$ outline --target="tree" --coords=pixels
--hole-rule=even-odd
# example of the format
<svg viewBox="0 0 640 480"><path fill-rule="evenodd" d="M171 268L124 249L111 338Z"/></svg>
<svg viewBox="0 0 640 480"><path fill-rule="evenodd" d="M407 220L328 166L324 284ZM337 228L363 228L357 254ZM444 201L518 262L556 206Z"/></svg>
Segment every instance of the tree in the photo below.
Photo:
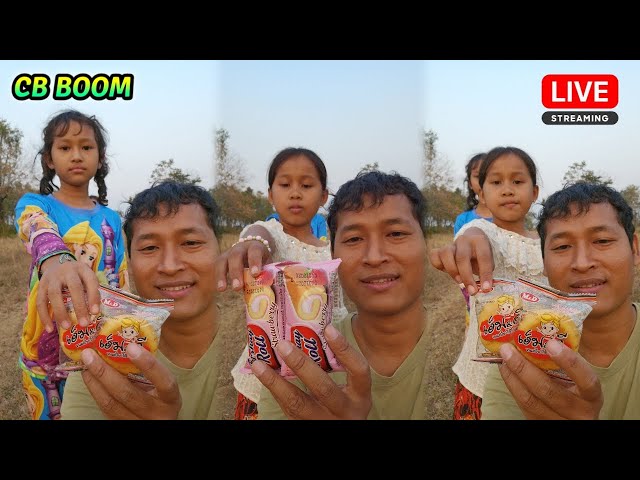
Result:
<svg viewBox="0 0 640 480"><path fill-rule="evenodd" d="M22 141L23 135L20 130L11 126L7 121L0 119L0 234L15 232L14 223L14 208L19 198L25 193L34 189L30 182L28 173L21 159L22 153Z"/></svg>
<svg viewBox="0 0 640 480"><path fill-rule="evenodd" d="M240 190L244 189L247 180L245 174L246 168L243 161L235 155L230 152L228 144L230 136L226 129L221 128L216 131L215 143L216 149L215 172L216 170L216 186L221 186L234 187Z"/></svg>
<svg viewBox="0 0 640 480"><path fill-rule="evenodd" d="M151 185L155 182L168 179L183 183L195 185L199 184L202 180L199 176L190 174L185 172L181 169L174 166L174 162L173 158L168 160L163 160L158 163L152 173L150 179Z"/></svg>
<svg viewBox="0 0 640 480"><path fill-rule="evenodd" d="M365 166L361 168L360 172L362 173L364 172L379 171L379 165L377 161L374 161L376 162L366 164Z"/></svg>
<svg viewBox="0 0 640 480"><path fill-rule="evenodd" d="M582 161L583 162L573 162L563 177L563 184L566 185L582 181L590 183L603 184L601 185L610 186L613 184L613 180L608 176L604 174L600 175L596 174L593 170L587 169L586 162Z"/></svg>
<svg viewBox="0 0 640 480"><path fill-rule="evenodd" d="M621 194L627 202L632 209L634 213L634 224L637 225L640 221L640 188L635 185L630 185L621 191Z"/></svg>
<svg viewBox="0 0 640 480"><path fill-rule="evenodd" d="M440 156L437 151L436 144L438 137L436 133L431 130L424 132L423 145L423 160L422 165L423 183L423 187L427 189L432 188L441 188L450 189L452 185L451 165Z"/></svg>

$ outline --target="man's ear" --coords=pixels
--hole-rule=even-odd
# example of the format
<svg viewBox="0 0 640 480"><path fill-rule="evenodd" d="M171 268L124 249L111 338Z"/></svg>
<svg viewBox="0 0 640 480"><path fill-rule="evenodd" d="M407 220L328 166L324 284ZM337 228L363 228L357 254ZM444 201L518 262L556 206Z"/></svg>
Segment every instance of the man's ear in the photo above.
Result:
<svg viewBox="0 0 640 480"><path fill-rule="evenodd" d="M640 252L639 247L638 236L639 235L635 234L633 236L632 249L634 261L634 265L636 266L640 265Z"/></svg>

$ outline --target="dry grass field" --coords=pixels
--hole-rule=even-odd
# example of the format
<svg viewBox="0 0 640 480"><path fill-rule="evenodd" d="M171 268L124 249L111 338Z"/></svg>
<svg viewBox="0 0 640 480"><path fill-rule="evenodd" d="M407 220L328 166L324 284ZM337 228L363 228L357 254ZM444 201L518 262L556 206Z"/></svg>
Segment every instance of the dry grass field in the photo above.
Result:
<svg viewBox="0 0 640 480"><path fill-rule="evenodd" d="M461 347L464 330L464 301L459 289L447 275L434 269L428 264L425 291L425 301L431 323L432 347L429 353L428 364L431 373L428 379L429 398L427 407L430 419L451 419L455 377L451 370ZM18 349L26 299L29 258L17 238L0 238L0 419L26 419L27 412L20 382L20 373L17 364ZM222 312L223 324L220 331L226 348L232 351L225 369L230 371L245 342L245 329L242 297L234 292L225 292L217 300ZM232 419L236 396L229 374L224 378L222 387L228 400L225 410L225 418ZM450 241L452 235L439 234L428 237L427 248L438 247ZM222 235L221 250L228 249L237 236L231 235ZM636 288L640 282L640 275L636 275ZM640 290L636 289L636 299Z"/></svg>

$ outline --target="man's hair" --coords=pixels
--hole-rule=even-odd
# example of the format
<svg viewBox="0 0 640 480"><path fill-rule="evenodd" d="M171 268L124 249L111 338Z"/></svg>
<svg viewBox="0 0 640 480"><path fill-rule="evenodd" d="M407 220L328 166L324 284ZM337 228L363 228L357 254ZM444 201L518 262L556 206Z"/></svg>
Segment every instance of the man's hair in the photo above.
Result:
<svg viewBox="0 0 640 480"><path fill-rule="evenodd" d="M166 215L174 215L182 205L199 204L203 209L209 226L216 235L219 210L217 205L209 192L203 188L196 185L181 183L171 180L165 180L156 183L139 193L132 199L124 217L123 229L127 240L127 250L130 255L131 241L133 235L134 223L135 219L153 219L160 215L160 206L167 209Z"/></svg>
<svg viewBox="0 0 640 480"><path fill-rule="evenodd" d="M579 215L588 213L591 204L609 203L616 212L619 223L624 229L632 246L635 229L633 211L624 198L618 191L605 185L582 182L577 182L566 186L548 197L543 203L543 207L538 216L537 230L540 237L543 258L546 235L546 227L549 220L565 218L573 214Z"/></svg>
<svg viewBox="0 0 640 480"><path fill-rule="evenodd" d="M418 222L424 236L426 229L426 201L421 191L413 181L395 172L387 173L376 171L362 171L353 179L342 185L334 196L328 211L327 222L330 230L332 250L337 229L337 218L339 213L345 211L361 211L365 206L365 199L373 201L372 206L379 206L388 195L405 195L411 204L413 215Z"/></svg>

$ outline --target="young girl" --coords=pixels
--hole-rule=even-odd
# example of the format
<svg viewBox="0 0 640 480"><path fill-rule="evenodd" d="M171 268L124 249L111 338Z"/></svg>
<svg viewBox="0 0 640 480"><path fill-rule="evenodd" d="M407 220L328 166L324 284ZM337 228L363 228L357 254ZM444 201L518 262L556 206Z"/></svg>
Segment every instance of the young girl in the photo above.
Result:
<svg viewBox="0 0 640 480"><path fill-rule="evenodd" d="M331 259L331 248L329 242L318 239L312 230L311 223L319 208L326 203L328 197L326 168L323 162L315 152L304 148L287 148L277 153L268 170L268 197L279 217L266 221L258 221L244 228L237 243L229 250L219 257L217 264L221 266L217 269L219 290L226 289L226 275L228 270L234 290L239 290L243 287L242 274L243 268L251 266L253 273L258 273L260 269L257 264L261 266L266 263L289 260L296 261L322 261ZM244 374L239 371L248 358L248 351L246 347L232 371L235 389L239 391L235 419L257 419L256 405L259 399L262 385L252 374ZM341 290L337 292L340 308L333 312L335 317L346 315Z"/></svg>
<svg viewBox="0 0 640 480"><path fill-rule="evenodd" d="M59 342L56 324L51 325L49 319L40 318L37 308L38 289L42 282L41 297L49 297L50 303L48 316L52 315L52 305L58 301L47 287L51 285L50 279L57 279L56 295L60 294L61 287L67 287L72 295L82 298L83 275L92 270L105 283L128 289L126 257L119 214L107 207L107 190L105 178L109 170L106 155L106 131L97 119L72 110L66 110L51 118L43 131L43 145L39 153L43 174L40 184L40 194L27 193L18 201L15 210L16 226L19 236L32 258L29 275L29 287L26 318L24 322L20 346L19 364L22 368L22 381L32 419L59 419L66 375L53 370L59 363ZM89 185L92 178L98 186L97 201L89 196ZM60 183L59 187L52 182L57 174ZM92 313L98 313L93 306ZM67 320L62 318L63 326Z"/></svg>
<svg viewBox="0 0 640 480"><path fill-rule="evenodd" d="M473 220L482 218L491 221L492 213L485 204L479 202L479 196L481 188L479 181L479 174L482 163L486 156L486 153L477 153L467 163L465 168L466 176L465 181L468 191L467 200L467 210L459 214L456 219L454 225L454 235L467 223Z"/></svg>
<svg viewBox="0 0 640 480"><path fill-rule="evenodd" d="M488 221L492 221L492 216L491 212L485 204L479 202L480 189L479 174L482 163L486 156L486 153L477 153L468 161L465 168L466 174L465 182L468 190L467 201L467 205L468 209L457 216L454 226L454 236L466 224L476 219L483 219ZM470 320L470 301L468 292L465 288L461 288L462 293L465 300L466 307L465 320L465 328L468 328Z"/></svg>
<svg viewBox="0 0 640 480"><path fill-rule="evenodd" d="M493 214L493 223L480 219L473 220L462 227L455 237L481 235L490 243L495 267L493 277L514 280L522 276L547 283L543 268L540 240L534 232L525 229L525 217L538 196L537 171L534 161L527 153L517 147L497 147L488 152L479 172L480 198ZM489 364L471 360L475 357L478 338L478 328L475 302L471 301L470 324L466 332L462 350L453 368L454 373L458 376L454 405L454 419L480 419L484 384Z"/></svg>

